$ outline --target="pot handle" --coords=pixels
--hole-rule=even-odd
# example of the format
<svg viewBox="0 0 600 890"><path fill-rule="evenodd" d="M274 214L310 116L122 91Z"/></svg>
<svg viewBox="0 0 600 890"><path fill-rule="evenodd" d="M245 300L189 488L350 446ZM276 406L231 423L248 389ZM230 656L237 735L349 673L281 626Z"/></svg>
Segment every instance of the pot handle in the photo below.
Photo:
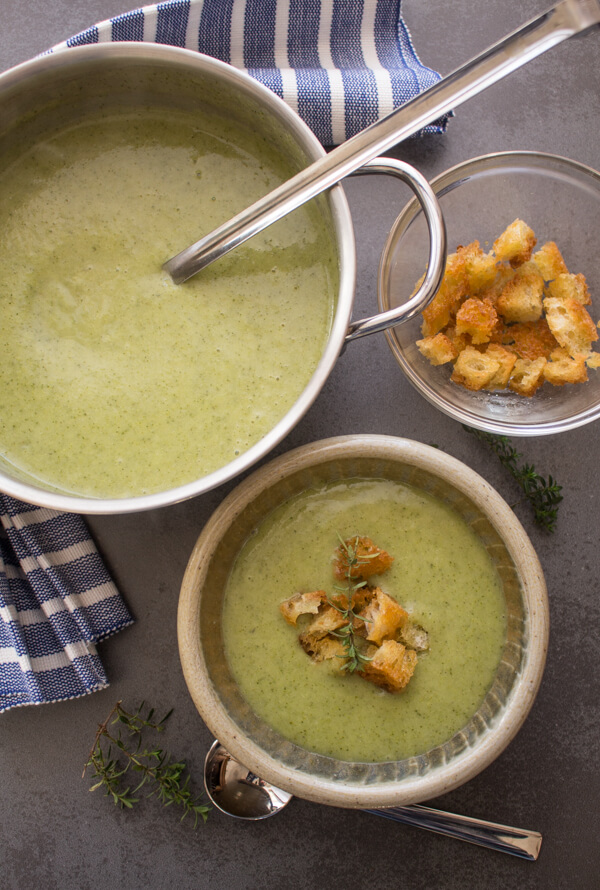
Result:
<svg viewBox="0 0 600 890"><path fill-rule="evenodd" d="M422 208L429 232L429 254L425 276L421 285L414 295L404 304L371 317L351 322L345 338L346 342L374 333L405 322L411 319L426 307L437 291L441 283L445 269L446 257L446 233L444 220L438 200L430 185L422 174L409 164L393 158L379 157L370 161L350 175L390 174L399 178L413 190Z"/></svg>

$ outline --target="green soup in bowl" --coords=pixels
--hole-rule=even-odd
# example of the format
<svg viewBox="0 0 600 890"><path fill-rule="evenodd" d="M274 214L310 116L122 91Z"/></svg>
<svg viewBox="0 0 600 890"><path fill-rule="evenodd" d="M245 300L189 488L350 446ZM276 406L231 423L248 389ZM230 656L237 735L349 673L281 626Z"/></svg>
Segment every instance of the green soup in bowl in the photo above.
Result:
<svg viewBox="0 0 600 890"><path fill-rule="evenodd" d="M464 782L488 765L514 737L531 707L543 673L548 635L548 604L542 571L530 541L510 508L480 476L441 451L411 441L382 436L351 436L311 444L269 463L242 483L221 505L201 533L182 584L178 622L181 661L191 696L209 728L234 756L254 772L295 795L338 806L363 807L400 805L437 796ZM427 629L430 647L419 655L415 672L406 690L394 695L371 686L360 676L343 674L333 664L313 663L297 643L297 631L282 620L278 604L296 592L331 587L331 554L339 535L367 535L394 557L393 567L375 582L398 600L416 622Z"/></svg>
<svg viewBox="0 0 600 890"><path fill-rule="evenodd" d="M506 609L500 576L482 541L450 506L431 494L401 482L386 479L356 478L315 486L285 502L266 517L237 554L226 588L223 607L224 653L242 695L256 713L283 736L303 748L345 761L391 761L417 755L445 742L461 729L482 703L497 670L506 636ZM298 644L299 619L296 629L283 620L278 606L287 595L318 589L333 597L342 586L332 576L332 558L341 529L343 538L366 535L395 558L389 571L369 579L402 605L414 623L427 631L428 643L405 690L393 694L363 679L359 671L342 671L342 654L315 663Z"/></svg>

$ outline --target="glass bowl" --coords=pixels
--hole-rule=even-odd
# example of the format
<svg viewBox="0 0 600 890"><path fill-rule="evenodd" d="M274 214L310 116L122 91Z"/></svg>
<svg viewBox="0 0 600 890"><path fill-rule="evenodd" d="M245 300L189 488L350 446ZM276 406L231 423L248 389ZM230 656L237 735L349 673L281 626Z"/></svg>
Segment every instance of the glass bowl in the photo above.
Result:
<svg viewBox="0 0 600 890"><path fill-rule="evenodd" d="M489 484L466 465L438 449L410 440L380 435L353 435L312 442L269 462L239 484L220 505L204 527L190 557L181 588L178 611L178 640L182 669L191 696L205 724L233 756L254 773L295 796L330 805L353 808L405 805L434 798L464 783L488 766L508 745L522 725L534 701L543 674L549 631L549 609L543 572L533 546L511 508ZM397 481L439 498L459 515L485 547L501 578L507 619L506 636L501 659L488 693L468 722L450 738L420 754L389 762L350 762L314 753L296 744L268 725L247 703L231 671L225 653L222 618L224 596L229 574L241 548L266 518L283 503L305 491L356 477Z"/></svg>
<svg viewBox="0 0 600 890"><path fill-rule="evenodd" d="M502 231L518 216L532 227L538 239L538 247L548 240L556 242L564 257L570 272L586 275L593 302L588 308L595 323L600 317L600 255L597 248L597 223L600 216L600 174L591 168L563 157L535 152L502 152L471 159L439 175L431 183L440 203L446 223L449 253L477 239L486 251ZM503 435L526 436L553 434L578 427L600 417L600 370L590 369L588 383L558 387L545 384L530 399L508 391L473 392L451 382L451 365L433 366L419 352L415 343L421 336L421 316L385 333L393 353L409 381L432 404L451 417L471 427ZM379 304L383 311L405 303L425 268L428 239L425 222L415 200L405 206L392 228L382 256L379 272Z"/></svg>

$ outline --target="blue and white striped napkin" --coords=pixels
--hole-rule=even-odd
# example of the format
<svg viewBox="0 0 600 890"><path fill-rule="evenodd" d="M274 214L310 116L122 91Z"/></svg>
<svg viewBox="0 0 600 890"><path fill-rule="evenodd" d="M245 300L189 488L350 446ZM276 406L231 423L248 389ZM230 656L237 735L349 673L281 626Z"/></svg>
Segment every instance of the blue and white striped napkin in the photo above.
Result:
<svg viewBox="0 0 600 890"><path fill-rule="evenodd" d="M401 0L170 0L132 11L91 27L54 48L59 49L91 43L118 41L148 41L192 49L229 63L261 82L282 98L301 116L325 147L339 144L436 83L441 76L420 62L401 14ZM444 132L447 122L445 118L425 128L425 132Z"/></svg>
<svg viewBox="0 0 600 890"><path fill-rule="evenodd" d="M0 493L0 713L12 707L74 698L107 687L108 681L94 644L132 623L133 619L112 580L99 554L82 517L29 505Z"/></svg>

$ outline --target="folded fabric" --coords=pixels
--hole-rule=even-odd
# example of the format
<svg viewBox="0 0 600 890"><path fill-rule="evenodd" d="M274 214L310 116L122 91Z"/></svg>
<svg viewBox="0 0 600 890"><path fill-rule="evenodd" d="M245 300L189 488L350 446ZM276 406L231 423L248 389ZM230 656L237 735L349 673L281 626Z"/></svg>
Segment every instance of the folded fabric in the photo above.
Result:
<svg viewBox="0 0 600 890"><path fill-rule="evenodd" d="M187 48L212 56L245 71L284 99L304 120L325 146L339 144L436 83L441 75L420 63L401 13L401 0L172 0L156 5L143 7L91 27L54 48L59 49L92 43L116 41L147 41ZM424 130L430 132L444 132L447 121L447 116Z"/></svg>
<svg viewBox="0 0 600 890"><path fill-rule="evenodd" d="M112 580L81 516L33 506L0 493L0 713L12 707L73 698L107 687L108 681L95 647L96 643L132 623L133 619Z"/></svg>

